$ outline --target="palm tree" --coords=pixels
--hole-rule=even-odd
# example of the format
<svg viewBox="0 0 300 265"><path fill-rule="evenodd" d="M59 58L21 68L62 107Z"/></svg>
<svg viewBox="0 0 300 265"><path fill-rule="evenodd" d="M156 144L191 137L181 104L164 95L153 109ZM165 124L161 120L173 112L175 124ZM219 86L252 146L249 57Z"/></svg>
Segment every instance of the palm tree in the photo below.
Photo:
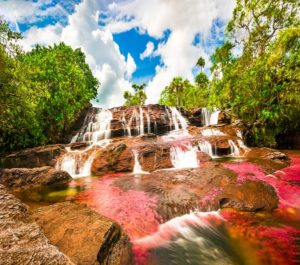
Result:
<svg viewBox="0 0 300 265"><path fill-rule="evenodd" d="M205 65L205 59L203 57L199 57L198 61L197 61L196 65L200 67L201 71L202 72Z"/></svg>
<svg viewBox="0 0 300 265"><path fill-rule="evenodd" d="M169 84L169 89L170 93L174 93L176 98L177 103L177 107L180 107L181 105L181 96L183 89L183 82L181 77L174 77L172 81L170 85Z"/></svg>

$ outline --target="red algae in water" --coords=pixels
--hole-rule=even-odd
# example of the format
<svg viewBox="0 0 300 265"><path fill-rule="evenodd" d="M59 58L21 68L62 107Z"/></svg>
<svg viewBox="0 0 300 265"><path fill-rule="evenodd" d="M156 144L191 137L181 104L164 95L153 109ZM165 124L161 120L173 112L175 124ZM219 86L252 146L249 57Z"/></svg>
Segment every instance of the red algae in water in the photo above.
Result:
<svg viewBox="0 0 300 265"><path fill-rule="evenodd" d="M122 227L132 240L136 240L137 239L153 233L156 231L159 225L160 217L156 212L157 201L155 197L149 195L144 192L131 190L125 191L113 185L114 177L106 176L91 184L91 189L82 192L77 196L77 200L82 203L84 203L88 206L94 209L101 214L112 219L122 226Z"/></svg>
<svg viewBox="0 0 300 265"><path fill-rule="evenodd" d="M279 215L284 215L283 217L293 220L300 220L300 189L299 182L300 168L300 164L290 166L283 169L275 172L271 175L266 175L263 171L261 167L255 164L248 162L241 162L239 163L225 163L224 166L230 169L238 174L238 181L242 182L246 180L258 180L263 181L273 186L277 192L279 199L279 208L277 211Z"/></svg>
<svg viewBox="0 0 300 265"><path fill-rule="evenodd" d="M259 260L259 264L294 265L299 264L300 260L299 259L300 252L299 247L296 242L300 237L300 231L290 226L269 226L260 224L258 220L254 217L250 217L245 214L236 212L224 211L221 215L228 221L227 225L231 233L245 241L256 249L257 257Z"/></svg>

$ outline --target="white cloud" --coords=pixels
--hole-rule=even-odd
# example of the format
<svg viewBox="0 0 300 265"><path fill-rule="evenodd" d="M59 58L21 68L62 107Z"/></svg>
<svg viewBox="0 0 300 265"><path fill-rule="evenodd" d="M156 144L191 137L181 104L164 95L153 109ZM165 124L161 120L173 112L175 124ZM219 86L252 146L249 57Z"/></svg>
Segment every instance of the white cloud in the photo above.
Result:
<svg viewBox="0 0 300 265"><path fill-rule="evenodd" d="M143 31L143 30L153 37L158 38L162 38L166 30L170 30L170 35L166 41L159 44L158 48L154 54L161 57L162 66L156 68L156 75L148 84L146 89L149 103L156 103L163 88L168 85L172 78L176 76L180 76L193 80L193 76L192 71L199 56L203 56L208 63L209 55L203 45L207 45L207 40L211 38L210 33L214 20L220 19L226 22L231 16L236 0L187 0L183 1L179 0L156 0L148 1L132 0L114 5L114 12L119 12L112 24L112 29L117 23L119 29L123 28L127 28L133 25ZM200 35L201 43L197 45L192 44L197 33ZM134 17L130 20L123 19L127 17ZM107 27L111 27L110 22Z"/></svg>
<svg viewBox="0 0 300 265"><path fill-rule="evenodd" d="M0 15L2 16L15 27L16 30L18 30L18 23L34 23L38 21L43 20L47 17L51 17L51 19L56 19L58 20L63 18L61 17L65 17L69 14L66 11L59 3L51 6L46 7L44 6L48 4L52 1L46 0L41 0L34 2L30 1L10 0L8 1L0 0Z"/></svg>
<svg viewBox="0 0 300 265"><path fill-rule="evenodd" d="M131 85L127 78L130 78L132 74L136 69L136 65L132 56L128 54L127 59L120 53L119 46L114 42L112 34L108 29L100 29L98 23L99 11L101 7L99 1L95 0L85 0L74 7L76 11L68 16L68 24L65 28L58 23L54 25L49 25L43 28L32 27L23 34L24 38L20 42L26 50L30 50L34 44L49 45L62 41L74 48L80 48L85 52L87 62L90 66L94 74L99 80L101 84L97 98L101 107L110 107L123 104L123 92L126 90L131 90ZM19 17L25 16L21 19L27 20L26 15L22 13Z"/></svg>
<svg viewBox="0 0 300 265"><path fill-rule="evenodd" d="M35 26L32 27L23 34L23 39L20 40L20 43L23 47L25 51L28 51L32 49L35 44L46 45L52 45L52 44L60 42L61 38L61 35L63 27L58 23L54 25L50 25L44 28L39 28Z"/></svg>
<svg viewBox="0 0 300 265"><path fill-rule="evenodd" d="M192 80L193 75L192 71L199 56L203 56L208 61L210 52L216 44L212 42L210 34L213 23L216 19L221 19L226 23L231 16L236 0L153 0L149 1L137 0L118 1L98 0L84 0L75 7L75 12L68 16L68 24L64 29L59 23L41 28L33 27L26 32L22 43L27 50L34 42L45 45L63 41L75 48L80 47L86 54L87 61L91 67L95 75L101 82L98 98L102 106L110 107L123 104L123 90L130 90L131 86L128 80L137 68L131 54L127 54L127 59L121 54L118 45L114 42L112 34L126 31L135 28L139 31L158 39L163 38L167 29L170 33L166 39L160 43L155 51L153 42L147 43L146 48L140 56L141 60L152 55L161 57L161 65L156 67L156 73L153 79L149 81L146 90L148 94L149 102L153 103L157 101L162 90L170 82L173 77L178 76ZM35 2L12 0L4 2L0 0L1 6L1 11L10 22L25 21L25 22L39 20L42 16L55 15L55 11L59 11L60 15L65 15L61 7L57 4L48 10L41 10L42 3L50 0L44 0ZM98 23L99 11L104 11L107 16L105 20L106 25L99 27ZM196 35L200 36L201 41L198 45L193 44Z"/></svg>
<svg viewBox="0 0 300 265"><path fill-rule="evenodd" d="M123 104L123 93L124 91L131 88L130 84L125 78L126 75L130 76L132 74L136 67L131 55L129 55L126 63L124 56L120 53L119 46L114 42L112 34L109 30L103 30L98 27L98 18L100 7L99 1L95 0L86 0L76 6L75 13L68 17L69 24L62 32L62 40L73 47L80 47L87 54L87 61L91 67L96 77L100 80L101 84L98 95L98 99L102 106L109 107Z"/></svg>
<svg viewBox="0 0 300 265"><path fill-rule="evenodd" d="M154 50L154 46L153 42L148 42L146 46L146 48L143 53L140 54L140 59L142 60L146 58L151 56L152 55Z"/></svg>
<svg viewBox="0 0 300 265"><path fill-rule="evenodd" d="M136 69L136 65L134 60L130 53L129 52L127 56L126 67L126 75L128 79L130 79L132 75L135 71Z"/></svg>

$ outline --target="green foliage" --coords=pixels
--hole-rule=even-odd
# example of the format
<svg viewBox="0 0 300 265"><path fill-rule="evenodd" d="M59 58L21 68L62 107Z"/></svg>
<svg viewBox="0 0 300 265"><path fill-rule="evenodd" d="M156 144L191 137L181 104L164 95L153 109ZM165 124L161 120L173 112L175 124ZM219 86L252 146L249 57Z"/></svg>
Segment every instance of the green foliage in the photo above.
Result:
<svg viewBox="0 0 300 265"><path fill-rule="evenodd" d="M160 96L159 103L168 106L174 106L186 108L191 108L195 107L204 106L207 104L208 92L208 79L206 75L202 72L197 75L196 80L197 85L191 84L188 80L184 80L180 77L175 77L169 86L165 87Z"/></svg>
<svg viewBox="0 0 300 265"><path fill-rule="evenodd" d="M255 0L243 1L239 0L235 9L233 18L227 26L229 40L216 50L211 59L213 64L211 68L213 75L211 94L209 100L210 104L223 108L230 108L233 113L247 124L251 133L249 137L253 145L276 146L276 135L300 128L300 102L299 93L300 59L299 55L300 35L299 19L296 14L299 10L299 6L296 1L287 0L275 1L267 0L259 1ZM239 48L241 52L240 56L233 57L233 47Z"/></svg>
<svg viewBox="0 0 300 265"><path fill-rule="evenodd" d="M90 100L96 95L99 83L93 76L89 67L85 62L85 55L78 49L74 50L68 46L62 43L51 47L44 47L36 46L31 52L25 53L16 45L15 40L21 36L11 32L5 22L0 21L0 34L1 38L0 49L0 114L1 118L0 123L0 147L1 151L6 151L21 148L56 142L61 134L70 128L80 111L88 105Z"/></svg>
<svg viewBox="0 0 300 265"><path fill-rule="evenodd" d="M202 73L202 71L205 66L205 59L202 57L200 57L197 62L196 65L200 67L201 71Z"/></svg>
<svg viewBox="0 0 300 265"><path fill-rule="evenodd" d="M144 105L147 98L146 94L144 90L146 85L144 84L141 85L133 84L132 87L134 89L134 93L132 94L131 92L127 91L124 92L123 96L126 100L124 105L127 106L133 106Z"/></svg>

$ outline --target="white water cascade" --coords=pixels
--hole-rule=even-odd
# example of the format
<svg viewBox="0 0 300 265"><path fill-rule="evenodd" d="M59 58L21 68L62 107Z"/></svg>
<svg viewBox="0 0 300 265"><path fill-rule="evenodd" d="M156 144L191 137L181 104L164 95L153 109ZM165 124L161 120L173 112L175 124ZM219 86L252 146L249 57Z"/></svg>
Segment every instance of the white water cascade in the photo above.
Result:
<svg viewBox="0 0 300 265"><path fill-rule="evenodd" d="M219 157L217 155L217 151L215 150L214 149L211 143L205 140L198 143L198 144L200 151L204 152L213 158Z"/></svg>
<svg viewBox="0 0 300 265"><path fill-rule="evenodd" d="M221 110L219 110L215 108L213 109L215 110L211 111L206 108L202 108L201 113L202 111L202 121L205 126L216 125L218 124L218 119L220 111Z"/></svg>
<svg viewBox="0 0 300 265"><path fill-rule="evenodd" d="M183 144L172 147L171 147L170 151L170 155L171 161L175 169L192 168L196 168L200 165L199 164L197 157L197 150L189 143L187 144Z"/></svg>
<svg viewBox="0 0 300 265"><path fill-rule="evenodd" d="M91 144L94 144L101 140L106 139L110 139L111 135L110 124L111 124L112 116L112 112L108 110L99 110L95 117L95 122L91 122L89 123L87 132L84 134L83 139L85 141L89 141L93 143Z"/></svg>
<svg viewBox="0 0 300 265"><path fill-rule="evenodd" d="M201 134L204 136L222 136L227 135L218 129L205 129L201 131Z"/></svg>
<svg viewBox="0 0 300 265"><path fill-rule="evenodd" d="M138 152L136 150L132 150L134 157L134 165L133 174L149 174L149 173L143 170L142 169L142 168L139 162L138 157Z"/></svg>
<svg viewBox="0 0 300 265"><path fill-rule="evenodd" d="M138 136L146 134L145 133L145 119L143 118L146 118L146 129L147 133L151 133L151 119L149 114L147 110L146 111L143 107L139 107L138 110L136 109L133 110L131 116L127 121L125 117L124 112L121 119L123 127L124 133L124 135L126 135L130 137L132 136L131 130L133 122L135 125L135 129L136 133L133 134Z"/></svg>
<svg viewBox="0 0 300 265"><path fill-rule="evenodd" d="M86 149L82 150L76 150L72 151L70 148L66 148L67 152L62 158L57 161L56 168L62 170L66 171L74 178L89 176L91 175L91 165L94 158L96 151L92 149L96 146L102 148L106 147L110 143L109 139L111 138L111 131L110 126L112 118L112 112L108 110L98 109L96 115L92 119L88 120L86 119L83 126L84 130L76 135L72 138L71 143L80 142L86 142L90 145Z"/></svg>
<svg viewBox="0 0 300 265"><path fill-rule="evenodd" d="M170 114L167 112L170 119L175 128L173 129L177 130L182 129L187 129L188 125L187 121L177 109L178 108L173 107L169 107L171 114Z"/></svg>
<svg viewBox="0 0 300 265"><path fill-rule="evenodd" d="M230 146L230 150L231 156L235 156L236 157L240 156L240 152L238 147L232 140L228 140L228 142Z"/></svg>

